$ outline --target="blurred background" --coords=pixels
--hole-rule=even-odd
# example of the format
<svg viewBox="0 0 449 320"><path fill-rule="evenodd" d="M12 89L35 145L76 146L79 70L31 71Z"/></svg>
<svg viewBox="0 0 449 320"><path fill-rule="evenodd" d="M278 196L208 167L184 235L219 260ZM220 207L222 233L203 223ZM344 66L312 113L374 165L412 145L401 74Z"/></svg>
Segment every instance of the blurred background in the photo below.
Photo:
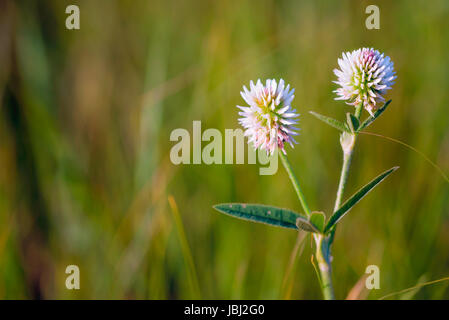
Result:
<svg viewBox="0 0 449 320"><path fill-rule="evenodd" d="M282 166L274 176L260 176L258 165L175 165L170 162L170 134L176 127L192 131L192 120L202 120L202 128L238 128L236 104L243 104L239 91L252 80L281 77L297 89L294 105L301 114L299 144L288 152L312 209L331 213L338 182L341 160L338 132L309 115L310 109L342 120L351 108L334 100L333 71L342 52L368 46L384 52L394 60L398 79L386 97L393 100L388 110L367 130L404 141L420 150L449 174L449 27L449 1L384 1L268 1L165 1L98 1L21 1L1 0L0 13L0 299L93 299L242 299L322 299L310 257L312 253L310 238L291 230L244 222L218 213L210 206L223 202L257 202L301 210L295 193ZM374 299L421 283L449 276L449 182L422 157L401 145L379 137L360 136L347 187L346 197L384 170L396 165L401 168L371 193L339 225L333 251L334 282L337 298L352 297ZM448 299L448 281L390 297L396 299ZM362 288L366 266L375 264L380 267L380 289L367 292ZM380 7L380 30L365 29L365 8L372 3ZM66 30L66 8L71 3L80 7L81 30ZM79 266L81 290L67 290L65 268L72 264Z"/></svg>

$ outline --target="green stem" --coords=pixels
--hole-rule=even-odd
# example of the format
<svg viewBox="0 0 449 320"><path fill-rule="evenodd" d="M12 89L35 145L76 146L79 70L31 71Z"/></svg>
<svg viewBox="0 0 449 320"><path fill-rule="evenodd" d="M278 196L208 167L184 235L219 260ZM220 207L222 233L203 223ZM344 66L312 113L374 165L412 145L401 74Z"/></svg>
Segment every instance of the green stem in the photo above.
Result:
<svg viewBox="0 0 449 320"><path fill-rule="evenodd" d="M323 295L326 300L334 300L335 298L332 280L331 266L329 250L330 246L328 239L324 238L324 236L320 235L315 235L316 247L316 256L318 264L318 268L320 273L321 287Z"/></svg>
<svg viewBox="0 0 449 320"><path fill-rule="evenodd" d="M318 268L320 273L322 290L325 300L331 300L335 299L334 292L333 293L330 253L332 244L336 229L334 225L329 236L324 238L320 235L315 237L316 245L316 255L318 263ZM355 142L355 135L353 143L349 148L344 149L343 164L340 176L339 187L338 185L337 195L334 207L334 212L339 209L341 205L346 184L348 179L350 166Z"/></svg>
<svg viewBox="0 0 449 320"><path fill-rule="evenodd" d="M329 240L322 235L318 234L314 234L314 239L315 237L317 251L316 252L316 257L318 264L318 268L320 277L320 281L323 294L326 300L331 300L335 299L332 283L331 272L331 267L329 251ZM281 152L280 153L281 160L290 178L303 208L307 216L310 216L311 212L308 206L298 180L295 175L286 155Z"/></svg>
<svg viewBox="0 0 449 320"><path fill-rule="evenodd" d="M357 134L353 134L353 140L351 144L347 144L345 148L342 143L343 155L343 162L337 194L337 195L334 207L334 212L340 208L343 196L349 173L349 170L355 145L356 139ZM359 103L355 108L355 117L360 121L361 116L363 108L363 103ZM332 235L333 237L333 232Z"/></svg>
<svg viewBox="0 0 449 320"><path fill-rule="evenodd" d="M349 174L349 170L351 162L353 156L353 152L356 140L356 136L353 136L353 142L349 148L343 148L343 163L341 171L337 194L334 206L334 212L336 212L341 206L345 189L347 182ZM335 225L331 230L329 237L329 248L333 241L335 235L336 227Z"/></svg>
<svg viewBox="0 0 449 320"><path fill-rule="evenodd" d="M331 264L330 260L331 254L331 246L335 235L336 227L335 225L331 231L329 236L327 236L324 240L317 242L317 261L320 253L322 257L322 265L319 267L322 279L322 288L325 299L334 299L333 292L331 274ZM341 137L341 144L343 152L343 162L340 177L334 209L334 212L338 210L342 203L345 188L348 180L349 172L357 135L356 133L348 134L343 133ZM363 108L363 103L356 106L355 114L356 118L360 121ZM326 250L326 255L322 254L323 245Z"/></svg>
<svg viewBox="0 0 449 320"><path fill-rule="evenodd" d="M334 212L338 210L340 208L342 201L345 188L348 178L349 174L349 170L353 154L354 145L351 149L343 154L343 163L341 171L339 184L337 192L337 195L334 207Z"/></svg>
<svg viewBox="0 0 449 320"><path fill-rule="evenodd" d="M321 241L317 241L317 260L319 260L321 255L321 265L319 261L319 266L322 282L322 290L325 299L334 299L331 275L331 265L330 258L331 246L335 235L336 227L335 225L331 230L330 235ZM342 143L343 155L343 163L340 176L339 187L338 185L337 195L334 207L334 212L340 208L342 201L346 184L348 179L350 166L353 154L353 152L356 140L355 134L353 137L352 143L346 144L344 148ZM323 255L323 248L326 248L326 255Z"/></svg>
<svg viewBox="0 0 449 320"><path fill-rule="evenodd" d="M299 182L294 173L286 155L281 151L279 151L280 156L283 164L287 172L296 192L296 193L307 216L310 216L310 210L305 199L305 197L301 189Z"/></svg>
<svg viewBox="0 0 449 320"><path fill-rule="evenodd" d="M315 234L314 236L316 244L316 256L318 264L318 268L320 275L320 281L323 294L326 300L333 300L335 297L332 283L331 260L331 246L334 238L336 227L334 226L331 230L330 234L327 236ZM343 161L334 209L334 212L340 208L349 174L349 170L352 158L357 135L355 132L350 133L344 132L340 137L340 141L343 152ZM360 122L361 115L363 110L363 104L356 105L355 116Z"/></svg>

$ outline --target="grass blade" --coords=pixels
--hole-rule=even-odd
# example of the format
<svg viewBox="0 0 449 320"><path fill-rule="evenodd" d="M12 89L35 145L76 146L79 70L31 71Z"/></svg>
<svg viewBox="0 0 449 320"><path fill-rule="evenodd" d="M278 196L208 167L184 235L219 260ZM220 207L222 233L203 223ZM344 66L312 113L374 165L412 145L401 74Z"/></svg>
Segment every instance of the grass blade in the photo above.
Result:
<svg viewBox="0 0 449 320"><path fill-rule="evenodd" d="M189 276L188 278L191 285L194 293L197 299L201 299L201 293L200 289L196 270L193 258L187 239L184 229L181 217L176 203L174 197L170 195L168 198L168 201L172 212L181 245L182 252L188 266L189 270L188 274Z"/></svg>
<svg viewBox="0 0 449 320"><path fill-rule="evenodd" d="M383 300L389 297L396 295L405 293L422 287L449 280L449 277L445 277L440 279L426 282L422 283L419 283L418 285L399 291L388 294L379 298L378 300Z"/></svg>
<svg viewBox="0 0 449 320"><path fill-rule="evenodd" d="M290 293L291 293L290 289L293 285L294 275L293 271L294 271L300 256L301 256L305 246L305 240L308 233L302 232L298 232L297 240L293 249L290 255L289 261L283 278L280 293L280 299L288 300L290 297Z"/></svg>
<svg viewBox="0 0 449 320"><path fill-rule="evenodd" d="M325 228L324 233L329 232L334 225L357 203L369 192L377 185L382 181L390 174L400 167L394 167L384 172L375 178L373 180L363 187L346 201L331 217Z"/></svg>

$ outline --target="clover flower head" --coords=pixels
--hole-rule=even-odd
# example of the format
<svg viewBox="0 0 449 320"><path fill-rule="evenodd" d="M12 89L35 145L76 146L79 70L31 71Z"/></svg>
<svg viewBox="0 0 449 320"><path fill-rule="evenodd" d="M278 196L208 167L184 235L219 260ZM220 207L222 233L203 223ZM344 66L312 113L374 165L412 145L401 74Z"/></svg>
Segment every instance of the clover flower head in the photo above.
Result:
<svg viewBox="0 0 449 320"><path fill-rule="evenodd" d="M244 85L241 95L250 107L236 106L241 109L239 122L245 129L245 134L248 138L248 143L252 142L255 149L267 150L267 153L272 155L277 147L286 153L284 146L287 141L293 148L293 143L297 143L292 136L298 135L296 126L298 114L296 114L296 110L291 108L291 103L294 97L294 89L290 90L290 85L285 86L284 80L280 79L278 84L275 79L267 79L265 86L259 79L255 85L251 80L249 91Z"/></svg>
<svg viewBox="0 0 449 320"><path fill-rule="evenodd" d="M338 81L333 81L341 87L334 91L337 95L336 100L346 100L347 104L355 106L363 102L363 107L372 115L375 110L378 109L380 103L385 101L384 96L394 83L396 77L393 64L389 57L372 48L363 48L350 52L343 53L341 59L337 59L340 69L334 69L334 73L338 77Z"/></svg>

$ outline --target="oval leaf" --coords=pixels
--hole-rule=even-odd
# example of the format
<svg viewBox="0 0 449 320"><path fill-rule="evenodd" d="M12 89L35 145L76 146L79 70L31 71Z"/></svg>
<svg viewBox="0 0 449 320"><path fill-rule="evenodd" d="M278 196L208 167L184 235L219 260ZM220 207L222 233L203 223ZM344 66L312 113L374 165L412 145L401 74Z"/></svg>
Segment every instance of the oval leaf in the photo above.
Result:
<svg viewBox="0 0 449 320"><path fill-rule="evenodd" d="M307 218L291 210L287 209L264 205L256 204L232 203L225 203L213 206L217 211L237 218L271 225L281 227L295 229L301 228L300 229L311 232L316 232L317 228L310 223Z"/></svg>
<svg viewBox="0 0 449 320"><path fill-rule="evenodd" d="M332 215L327 224L324 230L324 234L325 233L329 232L334 225L357 203L370 191L390 174L400 167L394 167L384 172L375 178L352 196Z"/></svg>

